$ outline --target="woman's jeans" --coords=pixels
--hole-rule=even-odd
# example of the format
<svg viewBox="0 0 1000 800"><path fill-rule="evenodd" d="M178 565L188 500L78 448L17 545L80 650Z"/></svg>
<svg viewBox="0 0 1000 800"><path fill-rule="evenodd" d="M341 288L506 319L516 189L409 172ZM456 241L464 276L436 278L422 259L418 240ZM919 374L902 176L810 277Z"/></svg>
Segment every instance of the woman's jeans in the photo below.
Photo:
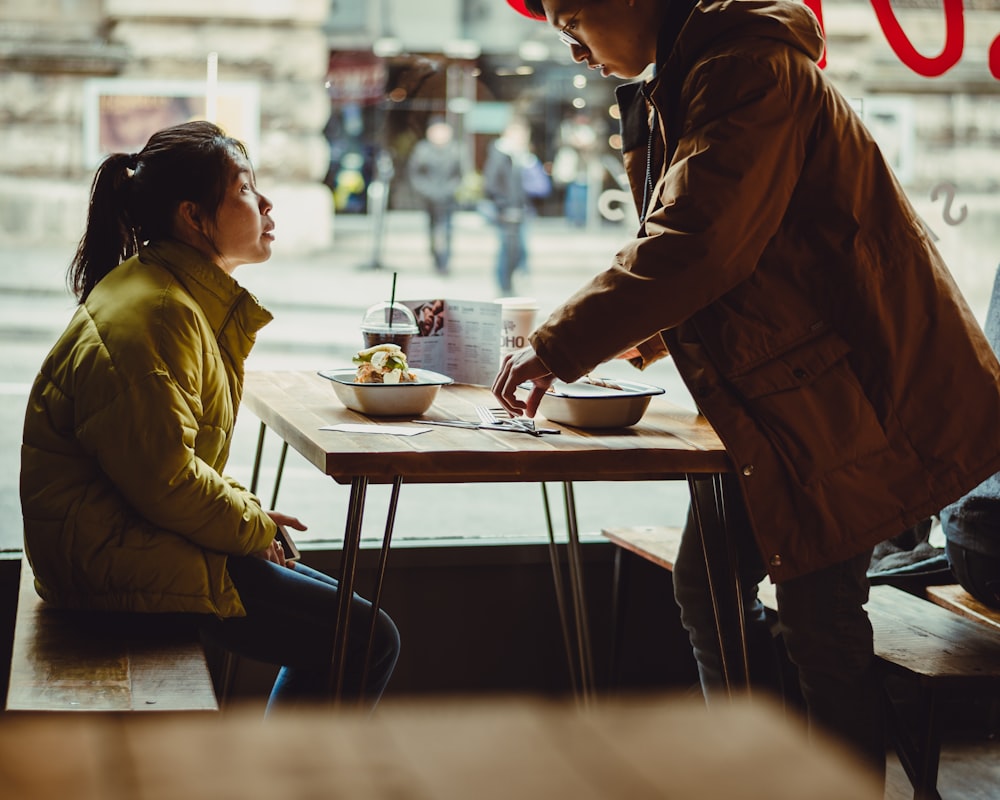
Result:
<svg viewBox="0 0 1000 800"><path fill-rule="evenodd" d="M950 539L946 539L945 552L952 570L958 583L974 597L988 607L1000 609L1000 558L968 549Z"/></svg>
<svg viewBox="0 0 1000 800"><path fill-rule="evenodd" d="M228 570L247 612L246 616L222 619L210 617L201 622L202 635L209 641L236 654L281 667L269 697L268 714L278 706L304 705L328 700L334 635L339 594L337 580L299 563L293 570L253 556L228 558ZM390 617L380 609L364 692L364 704L371 709L378 702L395 666L400 646L399 633ZM371 603L355 594L352 599L343 689L343 698L358 698L361 689L372 608Z"/></svg>
<svg viewBox="0 0 1000 800"><path fill-rule="evenodd" d="M868 552L851 559L778 585L779 626L789 658L796 668L810 727L838 735L849 743L879 771L884 771L885 751L882 707L874 660L872 627L862 606L867 602L869 585L865 574L872 554ZM725 695L716 624L708 588L704 557L698 532L689 513L673 573L675 597L680 608L682 624L688 632L699 671L702 688L709 704ZM733 503L727 510L727 523L735 545L741 576L752 686L778 691L781 681L777 653L756 587L766 574L757 546L747 526L741 504ZM721 599L732 607L732 595Z"/></svg>

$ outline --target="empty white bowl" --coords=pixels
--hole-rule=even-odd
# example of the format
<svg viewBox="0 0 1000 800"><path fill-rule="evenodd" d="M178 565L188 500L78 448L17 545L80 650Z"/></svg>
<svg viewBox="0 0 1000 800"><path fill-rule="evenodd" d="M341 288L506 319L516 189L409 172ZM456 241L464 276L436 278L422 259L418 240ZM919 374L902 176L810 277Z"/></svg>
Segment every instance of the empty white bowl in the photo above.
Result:
<svg viewBox="0 0 1000 800"><path fill-rule="evenodd" d="M550 421L574 427L601 429L628 427L637 423L645 413L652 397L664 393L663 388L622 380L614 380L613 383L621 388L615 389L584 382L566 383L557 380L543 397L539 407L539 413Z"/></svg>
<svg viewBox="0 0 1000 800"><path fill-rule="evenodd" d="M429 370L410 369L417 377L417 381L397 384L369 383L359 383L355 381L356 369L319 370L319 376L329 379L338 398L347 408L369 416L403 417L421 415L431 407L441 386L453 383L452 378Z"/></svg>

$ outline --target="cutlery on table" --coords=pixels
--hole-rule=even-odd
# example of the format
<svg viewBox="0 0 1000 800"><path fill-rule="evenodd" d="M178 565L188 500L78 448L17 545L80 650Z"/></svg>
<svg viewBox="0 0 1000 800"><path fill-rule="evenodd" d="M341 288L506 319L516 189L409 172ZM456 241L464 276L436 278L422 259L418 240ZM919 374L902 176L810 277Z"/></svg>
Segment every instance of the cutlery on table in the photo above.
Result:
<svg viewBox="0 0 1000 800"><path fill-rule="evenodd" d="M499 413L507 414L504 410L477 406L476 408L480 421L476 422L461 419L435 420L416 419L411 421L415 424L433 425L469 429L485 429L529 434L535 436L540 436L544 434L559 434L560 430L552 428L539 428L535 426L534 420L523 418L499 417Z"/></svg>
<svg viewBox="0 0 1000 800"><path fill-rule="evenodd" d="M544 434L557 434L561 432L557 429L536 427L534 420L526 417L498 416L498 412L485 406L477 406L476 411L484 427L499 430L506 430L525 433L535 436L540 436ZM504 410L500 413L508 414Z"/></svg>

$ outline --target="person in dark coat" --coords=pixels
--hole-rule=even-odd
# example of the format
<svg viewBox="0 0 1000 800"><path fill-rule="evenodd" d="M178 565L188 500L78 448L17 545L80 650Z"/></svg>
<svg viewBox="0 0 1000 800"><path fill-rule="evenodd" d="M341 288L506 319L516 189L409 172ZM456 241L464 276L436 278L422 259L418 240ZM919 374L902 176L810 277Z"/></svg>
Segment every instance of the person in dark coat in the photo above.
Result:
<svg viewBox="0 0 1000 800"><path fill-rule="evenodd" d="M513 7L554 27L577 63L633 80L655 65L652 77L618 87L624 161L640 219L638 234L619 251L611 267L582 287L531 334L531 346L504 359L493 392L511 413L532 415L553 380L574 381L605 361L622 356L641 368L670 353L694 400L724 442L734 468L725 487L744 591L742 607L753 639L770 643L755 585L768 574L776 585L780 628L812 725L837 734L884 771L885 749L871 624L864 610L872 549L955 500L1000 469L1000 365L929 235L865 125L816 64L825 47L818 20L804 4L783 0L507 0ZM688 525L674 566L674 589L708 699L722 684L717 630L698 537ZM535 384L526 397L514 393L525 381Z"/></svg>
<svg viewBox="0 0 1000 800"><path fill-rule="evenodd" d="M453 129L443 118L434 117L428 125L425 137L415 145L408 162L408 175L412 188L422 198L428 215L430 248L435 270L441 274L448 274L452 242L452 219L456 203L456 193L462 181L463 173L461 156L454 138Z"/></svg>
<svg viewBox="0 0 1000 800"><path fill-rule="evenodd" d="M529 151L530 131L526 122L516 118L509 122L502 134L491 146L483 171L483 191L491 206L491 215L499 236L499 247L495 274L498 288L502 295L510 295L513 290L513 278L515 271L527 271L527 248L525 230L526 219L531 211L531 200L525 189L524 172L536 157Z"/></svg>

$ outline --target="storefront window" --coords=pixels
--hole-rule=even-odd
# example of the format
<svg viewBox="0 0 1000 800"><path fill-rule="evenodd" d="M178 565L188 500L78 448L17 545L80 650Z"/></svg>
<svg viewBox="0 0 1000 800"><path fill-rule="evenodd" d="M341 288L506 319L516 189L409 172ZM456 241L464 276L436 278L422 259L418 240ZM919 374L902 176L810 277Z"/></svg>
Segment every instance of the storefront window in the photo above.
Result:
<svg viewBox="0 0 1000 800"><path fill-rule="evenodd" d="M16 41L0 51L4 148L0 148L0 257L4 311L0 337L10 370L1 384L0 509L12 524L0 528L0 551L21 547L17 482L21 427L28 386L73 309L62 278L79 236L99 138L86 135L87 85L123 91L127 80L145 88L127 95L173 95L152 82L198 83L214 57L218 81L253 84L238 110L250 109L261 184L276 191L279 240L273 262L244 278L276 312L276 322L263 331L251 367L315 370L349 364L362 309L385 298L392 271L358 266L398 268L402 298L436 293L494 300L494 230L481 205L483 171L491 146L513 117L528 123L529 150L547 175L548 188L532 198L534 262L516 277L523 292L538 296L543 314L603 268L632 234L637 217L622 173L616 83L574 62L549 25L520 18L501 0L387 0L371 4L332 3L327 20L317 18L316 4L247 4L244 18L223 18L207 3L204 20L176 12L167 0L115 4L119 18L108 19L100 2L77 3L80 13L67 22L48 4L9 4ZM822 68L864 119L945 258L978 320L984 319L1000 255L1000 0L803 0L817 15L828 38ZM447 278L435 274L418 213L422 207L407 166L432 119L442 117L452 126L465 169L459 189L454 263ZM526 499L503 494L507 517L490 507L427 516L425 509L448 509L453 487L408 487L400 526L403 537L438 534L447 538L500 537L542 530L537 514L527 521L517 512L527 504L540 514L537 487L523 486ZM279 504L311 522L310 536L336 539L341 517L328 479L291 455ZM231 467L246 481L255 444L253 422L245 414ZM621 516L631 505L624 486L585 495L580 501ZM588 531L608 522L646 524L666 517L643 500L634 504L658 519L587 518ZM170 113L197 115L210 104L185 102ZM649 378L683 385L664 371ZM208 41L220 52L197 50Z"/></svg>

